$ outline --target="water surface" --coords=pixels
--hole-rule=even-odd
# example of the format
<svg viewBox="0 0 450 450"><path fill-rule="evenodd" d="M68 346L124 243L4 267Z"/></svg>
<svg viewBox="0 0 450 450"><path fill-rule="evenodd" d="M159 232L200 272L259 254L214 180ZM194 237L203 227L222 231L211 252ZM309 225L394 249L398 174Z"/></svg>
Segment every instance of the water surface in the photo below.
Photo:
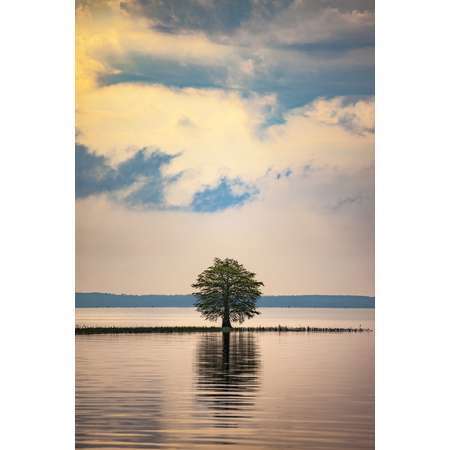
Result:
<svg viewBox="0 0 450 450"><path fill-rule="evenodd" d="M165 308L112 308L76 308L76 321L77 325L94 326L198 326L204 325L209 326L218 325L218 323L205 321L194 308L173 307ZM374 309L326 308L258 308L261 314L245 322L244 326L301 326L334 327L360 327L374 329Z"/></svg>
<svg viewBox="0 0 450 450"><path fill-rule="evenodd" d="M193 334L76 335L76 448L121 449L212 449L228 447L239 449L374 449L374 333L341 334L323 333L197 333ZM289 323L291 311L286 310L282 324Z"/></svg>

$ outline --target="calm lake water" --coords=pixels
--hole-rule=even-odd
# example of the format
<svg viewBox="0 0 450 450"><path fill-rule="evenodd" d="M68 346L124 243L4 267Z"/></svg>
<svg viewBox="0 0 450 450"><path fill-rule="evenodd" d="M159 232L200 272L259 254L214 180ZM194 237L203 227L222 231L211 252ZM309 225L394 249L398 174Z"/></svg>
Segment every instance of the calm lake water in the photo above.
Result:
<svg viewBox="0 0 450 450"><path fill-rule="evenodd" d="M76 313L76 324L88 326L172 326L179 325L188 326L205 325L209 326L220 325L220 323L209 322L201 318L200 314L193 308L77 308ZM309 326L338 327L360 327L374 329L374 309L320 308L258 308L261 314L245 322L243 326L298 326L302 325Z"/></svg>
<svg viewBox="0 0 450 450"><path fill-rule="evenodd" d="M238 449L374 449L374 333L355 334L251 333L140 334L136 335L76 335L76 448L123 449L215 449L227 446ZM273 325L318 325L369 326L373 328L373 310L319 310L266 308L257 323ZM135 320L144 320L147 325L189 324L195 319L187 308L146 308L146 312L122 308L106 308L101 311L77 310L77 324L136 324Z"/></svg>

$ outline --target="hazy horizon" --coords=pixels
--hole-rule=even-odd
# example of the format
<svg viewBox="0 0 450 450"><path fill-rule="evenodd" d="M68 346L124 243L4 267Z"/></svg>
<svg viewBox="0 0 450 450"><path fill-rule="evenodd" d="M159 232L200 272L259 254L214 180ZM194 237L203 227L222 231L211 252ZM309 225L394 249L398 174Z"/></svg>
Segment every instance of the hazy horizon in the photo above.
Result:
<svg viewBox="0 0 450 450"><path fill-rule="evenodd" d="M135 294L123 292L116 292L94 291L78 291L78 290L74 292L77 294L105 294L116 295L139 296L190 296L193 294L191 292L179 293L161 294L163 293L150 293L148 292L140 294ZM336 294L332 293L318 294L312 294L308 293L304 294L283 294L263 293L261 297L268 296L274 297L279 296L344 296L367 297L375 297L375 295L361 294Z"/></svg>

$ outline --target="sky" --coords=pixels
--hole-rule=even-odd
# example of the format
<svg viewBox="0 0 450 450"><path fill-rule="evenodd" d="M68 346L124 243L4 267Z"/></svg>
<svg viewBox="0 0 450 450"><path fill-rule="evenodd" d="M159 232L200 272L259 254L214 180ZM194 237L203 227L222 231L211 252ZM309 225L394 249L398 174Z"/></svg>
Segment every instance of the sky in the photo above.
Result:
<svg viewBox="0 0 450 450"><path fill-rule="evenodd" d="M215 256L235 258L265 283L264 294L323 294L374 295L374 2L362 0L120 0L78 0L76 10L76 144L75 148L76 210L76 291L81 292L103 292L137 294L189 294L197 274L212 263Z"/></svg>

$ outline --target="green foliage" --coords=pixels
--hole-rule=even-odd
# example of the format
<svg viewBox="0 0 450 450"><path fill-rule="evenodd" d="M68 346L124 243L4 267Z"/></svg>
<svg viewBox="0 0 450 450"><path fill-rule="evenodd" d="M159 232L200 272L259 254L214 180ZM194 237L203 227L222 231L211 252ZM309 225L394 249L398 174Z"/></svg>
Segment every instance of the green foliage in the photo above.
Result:
<svg viewBox="0 0 450 450"><path fill-rule="evenodd" d="M199 274L196 281L192 286L196 290L192 293L196 298L195 308L208 320L215 321L220 318L223 318L222 327L231 327L231 321L242 323L247 318L251 318L260 313L256 309L256 301L261 294L260 287L265 285L255 279L255 274L245 269L243 265L239 264L236 260L227 258L223 260L215 258L213 265Z"/></svg>

